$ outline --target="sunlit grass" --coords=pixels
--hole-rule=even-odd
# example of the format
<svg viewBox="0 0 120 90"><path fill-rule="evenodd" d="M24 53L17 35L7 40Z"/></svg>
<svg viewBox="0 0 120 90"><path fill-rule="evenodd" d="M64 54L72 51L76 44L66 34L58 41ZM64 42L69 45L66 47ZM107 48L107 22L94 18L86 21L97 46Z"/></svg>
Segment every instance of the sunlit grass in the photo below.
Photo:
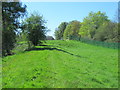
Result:
<svg viewBox="0 0 120 90"><path fill-rule="evenodd" d="M59 41L50 40L52 41L47 41L46 46L37 46L36 49L15 55L6 57L3 60L3 87L6 88L103 88L114 88L118 87L118 50L114 49L105 48L87 44L75 41Z"/></svg>

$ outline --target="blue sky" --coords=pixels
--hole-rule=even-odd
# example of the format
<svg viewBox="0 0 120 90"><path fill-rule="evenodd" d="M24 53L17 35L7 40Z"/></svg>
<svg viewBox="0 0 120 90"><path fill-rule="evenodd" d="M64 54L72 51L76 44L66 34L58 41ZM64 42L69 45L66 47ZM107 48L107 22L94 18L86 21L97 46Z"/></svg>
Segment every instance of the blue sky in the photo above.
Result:
<svg viewBox="0 0 120 90"><path fill-rule="evenodd" d="M89 12L94 11L92 12L102 11L100 12L105 12L106 14L109 18L109 19L114 20L115 16L117 13L118 5L117 7L118 3L116 2L24 2L22 3L27 5L28 16L35 11L39 13L41 16L42 14L44 18L47 22L46 25L51 31L47 33L47 35L54 36L55 27L56 28L58 27L60 23L65 21L68 22L73 20L77 20L81 22L83 21L84 17L88 16Z"/></svg>

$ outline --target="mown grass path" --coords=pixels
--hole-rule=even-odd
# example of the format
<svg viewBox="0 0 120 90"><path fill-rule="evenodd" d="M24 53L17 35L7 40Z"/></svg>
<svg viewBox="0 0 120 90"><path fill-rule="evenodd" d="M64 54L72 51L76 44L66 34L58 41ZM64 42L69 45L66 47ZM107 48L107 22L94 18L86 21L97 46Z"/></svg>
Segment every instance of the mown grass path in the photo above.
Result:
<svg viewBox="0 0 120 90"><path fill-rule="evenodd" d="M57 41L48 41L42 46L37 46L36 48L29 51L11 56L5 57L3 60L3 88L109 88L114 87L112 88L118 87L118 50L100 47L87 44L75 41L59 41L55 40Z"/></svg>

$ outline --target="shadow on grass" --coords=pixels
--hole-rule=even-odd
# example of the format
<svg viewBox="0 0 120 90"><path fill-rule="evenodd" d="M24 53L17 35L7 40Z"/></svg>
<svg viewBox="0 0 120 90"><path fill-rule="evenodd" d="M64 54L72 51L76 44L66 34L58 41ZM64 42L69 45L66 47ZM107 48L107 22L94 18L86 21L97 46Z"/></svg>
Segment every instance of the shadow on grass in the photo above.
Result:
<svg viewBox="0 0 120 90"><path fill-rule="evenodd" d="M42 46L49 46L49 47L39 48L33 48L25 51L33 51L46 50L55 50L63 52L68 54L71 55L78 57L82 57L78 55L76 55L71 53L61 49L55 48L50 47L51 45L39 45Z"/></svg>

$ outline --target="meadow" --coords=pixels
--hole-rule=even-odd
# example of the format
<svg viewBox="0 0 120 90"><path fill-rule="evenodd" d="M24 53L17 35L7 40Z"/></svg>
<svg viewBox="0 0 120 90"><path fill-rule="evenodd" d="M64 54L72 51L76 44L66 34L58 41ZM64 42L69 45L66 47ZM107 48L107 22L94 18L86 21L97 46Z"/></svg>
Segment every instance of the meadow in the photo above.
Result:
<svg viewBox="0 0 120 90"><path fill-rule="evenodd" d="M84 43L77 41L70 40L66 41L60 40L48 40L43 45L34 47L30 50L26 51L10 56L4 57L2 61L3 66L2 71L3 78L2 81L3 88L117 88L118 86L118 50L116 49L105 48L100 46L96 46Z"/></svg>

